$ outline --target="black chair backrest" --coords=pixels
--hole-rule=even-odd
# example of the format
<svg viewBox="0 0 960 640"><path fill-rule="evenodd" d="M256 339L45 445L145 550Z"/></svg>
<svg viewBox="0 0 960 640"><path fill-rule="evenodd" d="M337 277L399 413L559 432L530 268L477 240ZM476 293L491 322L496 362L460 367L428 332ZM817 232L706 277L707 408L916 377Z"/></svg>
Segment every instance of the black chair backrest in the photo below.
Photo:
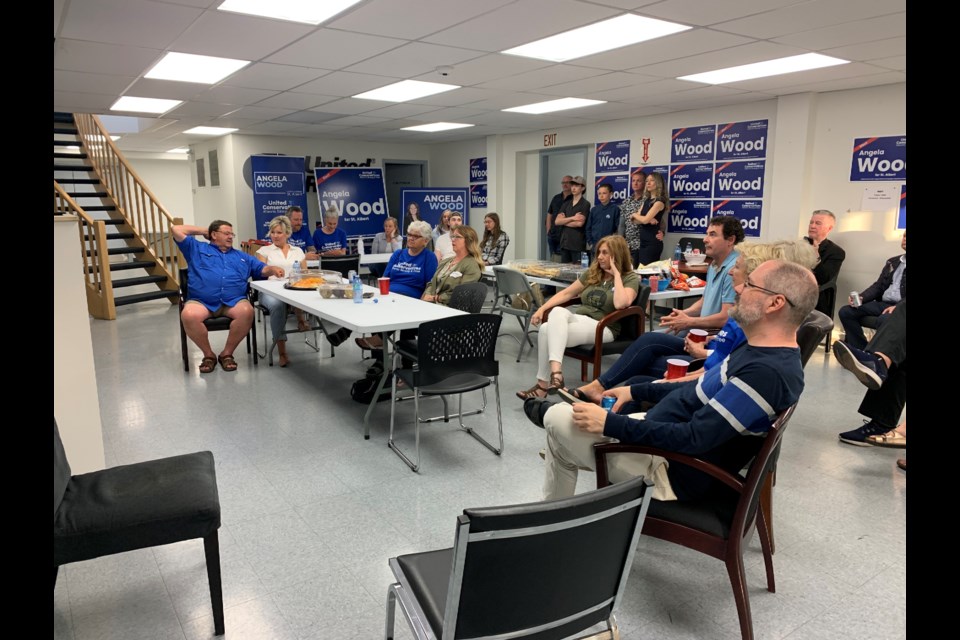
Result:
<svg viewBox="0 0 960 640"><path fill-rule="evenodd" d="M819 286L819 294L818 303L816 309L827 315L832 321L835 311L837 292L837 281L838 275L831 280Z"/></svg>
<svg viewBox="0 0 960 640"><path fill-rule="evenodd" d="M359 268L360 254L348 254L341 256L320 256L319 261L319 268L339 272L343 277L347 277L350 271L359 272Z"/></svg>
<svg viewBox="0 0 960 640"><path fill-rule="evenodd" d="M485 301L487 292L487 285L482 282L475 282L458 285L454 288L447 306L459 310L474 314L480 312Z"/></svg>
<svg viewBox="0 0 960 640"><path fill-rule="evenodd" d="M476 313L445 318L424 323L420 327L417 341L418 369L414 374L415 387L428 386L447 379L459 373L471 373L490 377L499 375L499 366L495 356L496 341L502 319L501 315Z"/></svg>
<svg viewBox="0 0 960 640"><path fill-rule="evenodd" d="M511 506L465 510L459 521L451 580L444 620L444 637L468 638L496 636L543 625L548 629L528 637L563 638L608 618L622 595L652 493L652 484L641 477L564 499Z"/></svg>
<svg viewBox="0 0 960 640"><path fill-rule="evenodd" d="M705 253L705 246L703 236L697 237L681 237L679 242L682 252L685 252L687 244L690 243L693 249L699 249L700 253Z"/></svg>
<svg viewBox="0 0 960 640"><path fill-rule="evenodd" d="M751 531L756 517L762 486L767 475L775 468L784 434L790 419L798 404L795 403L781 412L770 428L758 453L750 465L748 473L744 482L743 491L731 524L731 537L738 536L743 537Z"/></svg>
<svg viewBox="0 0 960 640"><path fill-rule="evenodd" d="M827 334L828 334L834 329L834 322L826 315L814 309L807 317L800 326L797 331L796 337L800 350L801 363L805 366L814 352Z"/></svg>
<svg viewBox="0 0 960 640"><path fill-rule="evenodd" d="M183 267L179 269L180 294L180 298L181 302L188 300L188 274L189 272L187 267Z"/></svg>
<svg viewBox="0 0 960 640"><path fill-rule="evenodd" d="M56 421L54 419L54 514L56 523L56 515L64 496L68 484L72 475L70 466L66 457Z"/></svg>
<svg viewBox="0 0 960 640"><path fill-rule="evenodd" d="M620 331L617 342L628 340L632 342L642 334L644 330L644 316L637 316L635 317L629 317L620 321ZM651 291L650 287L646 285L640 285L637 296L632 306L636 306L645 309L648 302Z"/></svg>

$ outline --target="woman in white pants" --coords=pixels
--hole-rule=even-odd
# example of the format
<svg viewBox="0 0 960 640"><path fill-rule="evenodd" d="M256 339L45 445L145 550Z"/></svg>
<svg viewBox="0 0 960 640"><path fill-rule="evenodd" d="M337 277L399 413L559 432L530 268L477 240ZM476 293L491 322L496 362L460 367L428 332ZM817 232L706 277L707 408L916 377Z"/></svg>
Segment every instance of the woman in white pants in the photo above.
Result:
<svg viewBox="0 0 960 640"><path fill-rule="evenodd" d="M596 246L596 257L590 268L576 281L552 297L536 311L530 321L534 326L541 325L545 313L550 310L549 321L542 324L538 335L539 351L539 365L536 384L527 390L517 392L518 398L545 397L563 387L562 360L565 349L572 346L591 344L594 340L597 325L602 318L615 310L625 309L633 303L638 293L639 278L633 269L628 246L622 235L611 235L601 239ZM619 335L620 323L613 323L604 329L603 342L611 342ZM578 297L582 300L579 305L570 307L559 306Z"/></svg>

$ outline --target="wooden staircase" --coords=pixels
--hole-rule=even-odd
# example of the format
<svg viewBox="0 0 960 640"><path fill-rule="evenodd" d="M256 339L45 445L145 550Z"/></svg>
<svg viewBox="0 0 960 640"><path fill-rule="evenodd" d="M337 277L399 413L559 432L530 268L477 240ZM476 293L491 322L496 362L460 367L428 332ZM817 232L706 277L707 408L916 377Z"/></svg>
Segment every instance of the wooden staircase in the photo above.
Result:
<svg viewBox="0 0 960 640"><path fill-rule="evenodd" d="M97 318L116 319L116 307L164 298L175 304L179 287L177 274L182 259L170 235L170 227L183 221L171 217L129 166L96 117L88 114L54 113L54 215L71 214L80 217L80 241L86 279L89 312Z"/></svg>

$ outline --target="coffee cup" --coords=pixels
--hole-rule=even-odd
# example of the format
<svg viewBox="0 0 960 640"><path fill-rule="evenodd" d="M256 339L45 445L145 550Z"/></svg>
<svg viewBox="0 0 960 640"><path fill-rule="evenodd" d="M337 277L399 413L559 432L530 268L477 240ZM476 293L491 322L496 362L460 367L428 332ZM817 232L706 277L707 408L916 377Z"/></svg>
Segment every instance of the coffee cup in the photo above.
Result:
<svg viewBox="0 0 960 640"><path fill-rule="evenodd" d="M390 292L390 277L379 277L378 280L379 290L381 295L388 295Z"/></svg>
<svg viewBox="0 0 960 640"><path fill-rule="evenodd" d="M691 342L702 343L706 341L708 334L707 330L699 329L691 329L687 335Z"/></svg>
<svg viewBox="0 0 960 640"><path fill-rule="evenodd" d="M689 362L678 358L672 358L667 360L667 379L675 379L686 375Z"/></svg>

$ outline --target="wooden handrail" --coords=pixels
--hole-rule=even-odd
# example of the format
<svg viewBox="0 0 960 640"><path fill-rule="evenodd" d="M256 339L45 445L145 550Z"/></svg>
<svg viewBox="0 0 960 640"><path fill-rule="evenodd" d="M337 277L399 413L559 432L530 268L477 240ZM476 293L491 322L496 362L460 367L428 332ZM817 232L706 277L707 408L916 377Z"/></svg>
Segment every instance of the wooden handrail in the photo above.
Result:
<svg viewBox="0 0 960 640"><path fill-rule="evenodd" d="M76 215L80 221L78 225L87 301L89 313L97 318L112 320L116 318L116 309L113 296L105 225L103 221L95 220L80 207L73 198L54 180L54 215Z"/></svg>
<svg viewBox="0 0 960 640"><path fill-rule="evenodd" d="M90 114L73 114L79 134L81 147L106 191L114 201L119 212L145 247L145 258L154 260L171 282L179 287L179 268L183 263L182 257L173 239L170 229L175 223L174 217L167 211L130 165L115 144L97 116Z"/></svg>

